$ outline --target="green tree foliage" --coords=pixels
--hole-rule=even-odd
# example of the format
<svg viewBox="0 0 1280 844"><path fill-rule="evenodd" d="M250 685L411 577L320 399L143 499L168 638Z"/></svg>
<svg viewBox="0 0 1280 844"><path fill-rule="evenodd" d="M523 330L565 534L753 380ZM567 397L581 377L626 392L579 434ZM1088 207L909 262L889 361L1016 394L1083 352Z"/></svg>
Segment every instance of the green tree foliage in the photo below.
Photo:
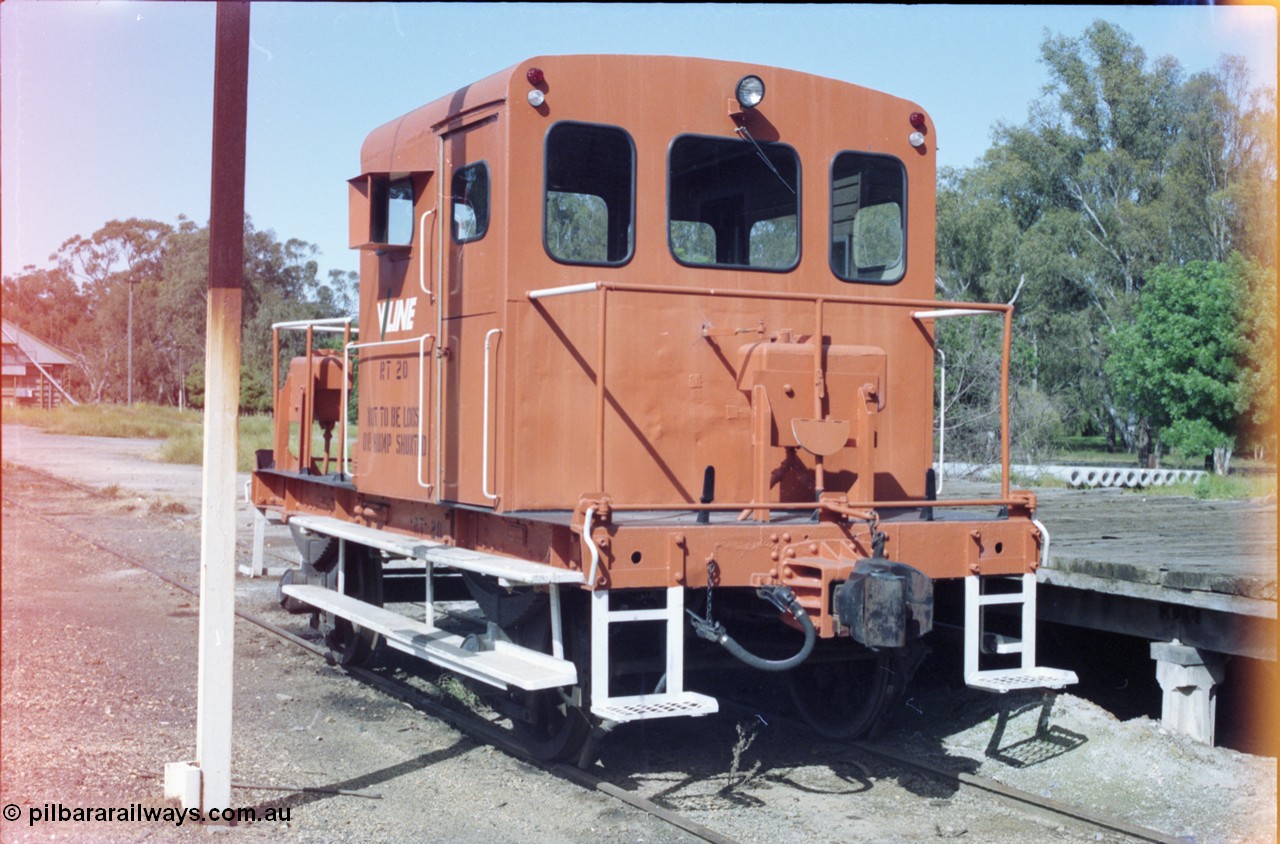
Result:
<svg viewBox="0 0 1280 844"><path fill-rule="evenodd" d="M552 255L562 260L578 262L606 262L607 256L608 213L604 200L598 196L554 191L548 191L546 205L546 244Z"/></svg>
<svg viewBox="0 0 1280 844"><path fill-rule="evenodd" d="M5 317L69 352L78 364L66 385L80 397L93 402L123 402L128 394L127 326L130 289L133 295L133 399L161 404L200 403L203 383L209 229L180 216L176 227L152 220L112 220L90 236L69 238L52 258L54 269L25 268L20 274L2 279ZM242 407L253 412L270 409L271 323L279 321L350 314L355 304L355 274L332 271L322 281L313 245L294 239L281 242L271 230L257 230L246 217L242 361Z"/></svg>
<svg viewBox="0 0 1280 844"><path fill-rule="evenodd" d="M1160 267L1150 273L1134 320L1117 329L1105 370L1129 411L1144 419L1176 449L1192 456L1213 453L1219 473L1225 472L1235 440L1237 420L1250 401L1241 361L1247 349L1242 329L1246 271L1241 259L1230 263L1196 261L1179 268Z"/></svg>
<svg viewBox="0 0 1280 844"><path fill-rule="evenodd" d="M1247 262L1244 270L1246 279L1244 299L1243 330L1245 349L1242 374L1245 409L1240 420L1240 432L1246 443L1252 446L1256 457L1268 451L1274 456L1277 449L1277 344L1277 283L1275 266L1261 267Z"/></svg>
<svg viewBox="0 0 1280 844"><path fill-rule="evenodd" d="M1118 338L1137 317L1145 289L1159 266L1181 267L1197 261L1224 262L1238 252L1260 266L1275 266L1275 92L1250 90L1244 60L1225 57L1213 71L1188 76L1176 61L1164 57L1151 62L1131 36L1112 24L1097 20L1079 37L1047 35L1040 49L1050 80L1023 126L997 125L993 145L976 167L939 174L937 280L940 295L951 299L1008 301L1018 289L1014 354L1015 442L1038 426L1017 413L1019 407L1035 407L1037 419L1057 419L1066 434L1106 434L1116 445L1143 452L1158 422L1136 409L1149 407L1128 392L1133 385L1111 378L1106 362ZM974 345L993 339L955 320L939 325L940 344L953 367L985 365L992 355ZM955 400L954 416L989 421L994 401L988 389ZM966 376L954 368L948 377L959 381ZM1043 394L1033 401L1020 393Z"/></svg>

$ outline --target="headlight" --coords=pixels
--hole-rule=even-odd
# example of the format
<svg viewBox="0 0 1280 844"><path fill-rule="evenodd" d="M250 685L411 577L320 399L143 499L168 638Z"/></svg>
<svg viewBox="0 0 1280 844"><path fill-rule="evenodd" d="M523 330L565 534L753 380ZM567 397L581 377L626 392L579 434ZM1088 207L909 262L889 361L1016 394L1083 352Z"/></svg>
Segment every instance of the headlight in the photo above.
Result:
<svg viewBox="0 0 1280 844"><path fill-rule="evenodd" d="M739 80L735 89L735 95L738 102L744 109L753 109L763 100L765 92L764 82L758 76L748 75Z"/></svg>

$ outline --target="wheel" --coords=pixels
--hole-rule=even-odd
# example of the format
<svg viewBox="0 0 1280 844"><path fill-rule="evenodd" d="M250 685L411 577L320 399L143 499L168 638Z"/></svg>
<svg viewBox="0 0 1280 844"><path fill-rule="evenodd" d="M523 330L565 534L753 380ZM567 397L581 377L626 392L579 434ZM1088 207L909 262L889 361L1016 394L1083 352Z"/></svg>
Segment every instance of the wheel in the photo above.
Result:
<svg viewBox="0 0 1280 844"><path fill-rule="evenodd" d="M320 614L320 627L334 663L346 666L358 666L368 663L378 644L378 634L342 618L326 612ZM383 606L383 587L381 555L374 549L349 543L346 548L345 594L378 607ZM330 588L337 587L337 567L329 573Z"/></svg>
<svg viewBox="0 0 1280 844"><path fill-rule="evenodd" d="M535 691L513 689L508 693L526 717L513 716L513 729L519 742L533 758L545 763L559 762L577 757L591 732L591 717L582 707L574 705L568 689L551 689ZM562 595L562 612L565 656L574 662L578 670L580 700L589 700L588 683L589 617L584 603L574 600L578 595ZM546 653L551 651L550 617L549 600L544 593L535 593L540 600L519 623L504 627L504 632L516 644Z"/></svg>
<svg viewBox="0 0 1280 844"><path fill-rule="evenodd" d="M863 652L859 658L821 661L812 659L787 674L788 687L793 703L803 720L821 736L836 739L864 738L877 724L894 694L897 659L892 654Z"/></svg>

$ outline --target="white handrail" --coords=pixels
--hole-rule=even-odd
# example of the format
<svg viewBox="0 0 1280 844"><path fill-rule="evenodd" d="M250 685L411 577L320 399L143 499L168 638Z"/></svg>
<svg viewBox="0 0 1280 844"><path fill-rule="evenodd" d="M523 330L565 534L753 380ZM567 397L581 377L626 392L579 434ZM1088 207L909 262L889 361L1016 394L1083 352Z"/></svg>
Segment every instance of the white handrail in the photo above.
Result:
<svg viewBox="0 0 1280 844"><path fill-rule="evenodd" d="M283 329L302 330L309 327L314 330L325 331L335 333L340 330L345 330L348 325L353 333L358 333L358 327L352 324L358 322L358 317L352 316L307 320L284 321L272 324L273 330Z"/></svg>
<svg viewBox="0 0 1280 844"><path fill-rule="evenodd" d="M485 334L484 357L483 401L482 484L482 491L485 497L495 502L499 496L489 491L489 429L490 401L489 397L491 374L490 365L491 339L496 334L502 334L501 329L495 328L490 330Z"/></svg>
<svg viewBox="0 0 1280 844"><path fill-rule="evenodd" d="M941 318L959 316L980 315L996 313L1000 313L999 311L965 308L951 308L949 309L944 309L917 311L911 313L912 318L919 320Z"/></svg>
<svg viewBox="0 0 1280 844"><path fill-rule="evenodd" d="M935 491L935 495L941 495L945 476L945 424L946 390L946 357L943 351L935 347L935 352L941 359L941 371L939 409L939 437L938 470Z"/></svg>
<svg viewBox="0 0 1280 844"><path fill-rule="evenodd" d="M419 232L420 238L419 251L420 289L427 295L429 303L434 303L435 297L430 287L426 282L428 277L426 273L426 246L427 242L425 222L427 217L434 214L437 209L433 208L422 213L419 222Z"/></svg>
<svg viewBox="0 0 1280 844"><path fill-rule="evenodd" d="M939 404L939 449L937 483L934 494L939 495L943 492L943 481L945 477L945 414L946 382L946 357L944 352L935 346L935 352L941 359L940 399ZM918 320L991 314L1000 312L987 310L966 308L949 308L932 310L912 311L911 318Z"/></svg>
<svg viewBox="0 0 1280 844"><path fill-rule="evenodd" d="M582 535L589 549L591 561L587 584L589 588L594 589L598 567L600 560L599 549L591 537L592 523L596 507L592 506L587 509L584 515L583 531Z"/></svg>
<svg viewBox="0 0 1280 844"><path fill-rule="evenodd" d="M1032 524L1041 531L1041 552L1038 564L1039 568L1047 568L1050 561L1049 553L1050 549L1050 535L1048 530L1040 520L1032 518Z"/></svg>
<svg viewBox="0 0 1280 844"><path fill-rule="evenodd" d="M578 293L594 291L600 289L601 282L591 282L589 283L563 286L551 288L547 288L531 291L527 294L529 299L534 300Z"/></svg>
<svg viewBox="0 0 1280 844"><path fill-rule="evenodd" d="M419 487L429 491L434 487L423 480L423 460L425 444L423 403L424 395L424 377L426 369L425 352L427 341L435 338L428 333L416 338L404 338L395 340L375 341L364 343L348 343L344 348L344 373L349 372L349 352L355 350L414 342L419 343L418 409L417 467L416 478ZM346 444L348 433L348 381L344 377L343 386L342 411L343 443Z"/></svg>

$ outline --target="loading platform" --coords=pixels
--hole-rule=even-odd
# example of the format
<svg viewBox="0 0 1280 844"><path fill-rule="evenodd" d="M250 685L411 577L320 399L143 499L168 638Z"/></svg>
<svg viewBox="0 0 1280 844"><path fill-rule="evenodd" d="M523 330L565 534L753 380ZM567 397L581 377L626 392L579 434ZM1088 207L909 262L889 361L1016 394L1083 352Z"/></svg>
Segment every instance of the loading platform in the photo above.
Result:
<svg viewBox="0 0 1280 844"><path fill-rule="evenodd" d="M1148 639L1163 697L1162 720L1167 727L1213 744L1217 687L1225 678L1229 656L1274 662L1277 658L1277 509L1275 499L1244 501L1203 501L1184 496L1154 495L1116 489L1038 489L1038 517L1052 533L1048 562L1037 571L1040 620Z"/></svg>

